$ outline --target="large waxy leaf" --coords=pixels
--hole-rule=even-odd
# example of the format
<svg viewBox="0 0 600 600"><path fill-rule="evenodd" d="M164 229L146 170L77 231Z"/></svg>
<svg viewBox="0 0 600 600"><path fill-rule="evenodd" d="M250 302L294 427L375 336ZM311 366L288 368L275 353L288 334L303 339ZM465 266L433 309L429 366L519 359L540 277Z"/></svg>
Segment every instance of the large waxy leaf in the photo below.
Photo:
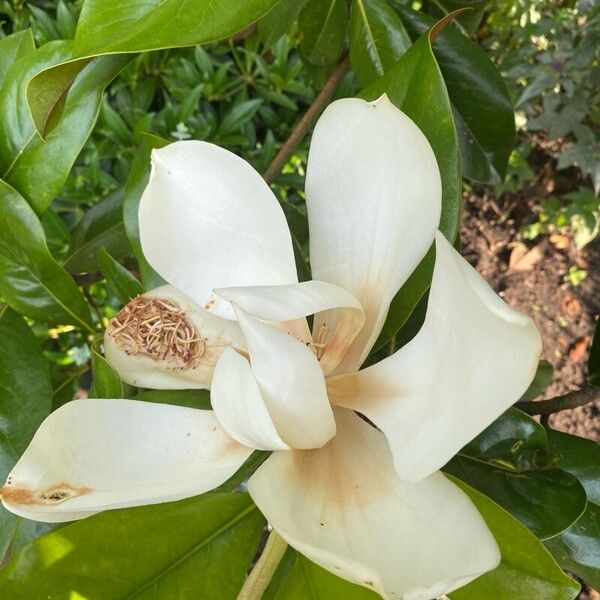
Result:
<svg viewBox="0 0 600 600"><path fill-rule="evenodd" d="M201 597L205 600L235 600L260 541L264 520L246 493L231 494L207 494L177 502L102 513L60 529L26 546L0 574L0 596L16 600L36 598L79 598L102 599L125 598L190 598Z"/></svg>
<svg viewBox="0 0 600 600"><path fill-rule="evenodd" d="M539 540L512 516L484 495L458 479L451 478L469 497L482 515L500 547L502 558L501 564L494 570L480 577L466 586L449 594L450 600L480 600L484 599L507 600L538 598L546 600L573 600L579 592L579 584L565 575Z"/></svg>
<svg viewBox="0 0 600 600"><path fill-rule="evenodd" d="M100 339L92 345L91 359L93 379L92 386L89 391L89 396L93 398L122 398L125 396L123 383L117 373L104 357L99 351Z"/></svg>
<svg viewBox="0 0 600 600"><path fill-rule="evenodd" d="M549 451L545 429L527 415L512 407L462 450L444 469L484 493L515 516L540 538L547 539L570 527L582 515L586 505L585 490L576 477L565 470L555 467Z"/></svg>
<svg viewBox="0 0 600 600"><path fill-rule="evenodd" d="M222 0L218 2L210 2L194 0L136 0L128 2L107 2L103 0L85 0L75 35L75 54L80 57L109 53L143 51L202 44L222 39L242 29L263 16L276 4L278 0Z"/></svg>
<svg viewBox="0 0 600 600"><path fill-rule="evenodd" d="M397 14L385 0L353 0L351 12L350 37L350 57L352 68L362 86L366 86L389 69L408 48L411 44L410 38Z"/></svg>
<svg viewBox="0 0 600 600"><path fill-rule="evenodd" d="M99 267L97 259L97 253L100 248L106 248L115 258L120 259L132 253L132 249L127 237L123 221L123 193L114 193L98 203L86 212L74 232L71 253L64 262L64 267L71 273L83 273L97 270Z"/></svg>
<svg viewBox="0 0 600 600"><path fill-rule="evenodd" d="M150 266L143 254L140 241L138 210L141 196L148 182L150 171L150 161L151 151L155 148L165 147L169 141L154 135L144 134L141 138L140 147L131 165L129 176L126 184L123 208L123 220L126 232L139 266L142 281L146 290L150 290L164 283L161 277Z"/></svg>
<svg viewBox="0 0 600 600"><path fill-rule="evenodd" d="M552 382L553 378L553 368L551 364L545 360L541 360L539 364L534 378L529 387L520 399L520 401L530 401L534 400L541 395Z"/></svg>
<svg viewBox="0 0 600 600"><path fill-rule="evenodd" d="M258 34L260 39L267 48L271 48L278 39L288 32L305 4L307 0L281 0L258 22Z"/></svg>
<svg viewBox="0 0 600 600"><path fill-rule="evenodd" d="M10 186L0 180L0 273L0 295L18 312L40 321L61 324L72 324L93 332L93 324L88 305L82 293L68 273L53 259L47 247L43 228L38 218L25 199Z"/></svg>
<svg viewBox="0 0 600 600"><path fill-rule="evenodd" d="M442 178L442 211L440 229L449 240L454 240L457 233L461 201L461 186L458 143L448 94L440 71L432 51L430 35L426 34L420 38L385 74L362 91L360 96L367 99L376 99L384 93L419 126L426 136L434 151ZM404 324L431 283L434 254L432 249L392 301L386 322L374 349L381 348Z"/></svg>
<svg viewBox="0 0 600 600"><path fill-rule="evenodd" d="M35 50L35 44L32 32L28 29L23 31L17 32L0 40L0 87L6 75L11 66L20 59Z"/></svg>
<svg viewBox="0 0 600 600"><path fill-rule="evenodd" d="M101 248L97 254L97 258L100 269L113 293L123 305L144 292L143 287L133 274L117 261L107 252L105 248Z"/></svg>
<svg viewBox="0 0 600 600"><path fill-rule="evenodd" d="M9 472L25 450L37 428L50 411L52 403L52 387L47 363L31 330L24 319L5 306L0 313L0 481L4 482ZM0 561L17 535L19 530L27 528L24 520L17 517L0 506Z"/></svg>
<svg viewBox="0 0 600 600"><path fill-rule="evenodd" d="M263 600L328 600L336 598L347 600L376 600L381 597L371 590L339 578L311 561L293 549L288 548L268 588L263 596Z"/></svg>
<svg viewBox="0 0 600 600"><path fill-rule="evenodd" d="M558 464L578 478L586 490L588 501L585 513L569 528L557 536L544 542L562 567L575 573L596 589L600 589L600 445L596 442L549 429L548 437L551 450L558 460Z"/></svg>
<svg viewBox="0 0 600 600"><path fill-rule="evenodd" d="M516 138L514 119L514 111L507 87L495 66L483 50L451 25L440 33L432 45L447 85L459 135L462 169L465 177L487 183L497 183L505 178L508 158L514 146ZM391 1L413 39L418 37L435 24L434 19L405 7L397 0Z"/></svg>
<svg viewBox="0 0 600 600"><path fill-rule="evenodd" d="M322 66L331 65L342 55L344 47L347 23L349 15L348 7L345 0L308 0L301 12L299 18L299 25L302 32L302 38L300 48L303 55L310 64Z"/></svg>
<svg viewBox="0 0 600 600"><path fill-rule="evenodd" d="M60 119L50 134L43 140L37 132L27 101L27 87L33 76L50 67L70 61L72 57L72 41L57 41L48 43L34 52L27 54L10 68L0 92L0 111L4 117L0 121L0 175L26 198L38 213L43 212L58 193L66 180L72 165L89 135L97 117L104 88L122 68L130 58L115 56L101 57L90 62L76 78L74 84L64 98L64 105Z"/></svg>

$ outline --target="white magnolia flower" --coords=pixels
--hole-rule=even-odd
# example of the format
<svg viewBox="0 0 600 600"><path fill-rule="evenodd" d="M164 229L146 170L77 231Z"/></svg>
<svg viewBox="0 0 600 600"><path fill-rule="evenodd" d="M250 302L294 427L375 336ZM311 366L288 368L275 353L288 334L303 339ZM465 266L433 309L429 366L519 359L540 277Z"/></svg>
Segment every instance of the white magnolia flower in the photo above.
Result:
<svg viewBox="0 0 600 600"><path fill-rule="evenodd" d="M141 241L147 261L170 283L134 300L110 323L105 340L106 355L127 383L150 388L211 388L212 411L127 400L88 399L69 403L47 417L3 488L3 503L9 510L36 521L74 520L108 509L176 500L211 490L229 478L256 448L275 451L249 480L249 493L274 528L289 544L336 575L371 588L387 598L428 599L458 588L499 564L499 550L487 526L466 495L438 469L521 396L535 373L541 341L531 320L509 308L437 230L441 207L441 180L432 148L416 125L384 97L374 103L349 98L331 104L317 124L312 140L306 185L313 281L298 283L291 238L282 210L268 186L246 162L222 148L196 140L175 143L154 152L152 173L139 210ZM392 299L435 240L436 260L425 323L412 341L381 363L359 370L381 331ZM312 334L305 319L314 314Z"/></svg>

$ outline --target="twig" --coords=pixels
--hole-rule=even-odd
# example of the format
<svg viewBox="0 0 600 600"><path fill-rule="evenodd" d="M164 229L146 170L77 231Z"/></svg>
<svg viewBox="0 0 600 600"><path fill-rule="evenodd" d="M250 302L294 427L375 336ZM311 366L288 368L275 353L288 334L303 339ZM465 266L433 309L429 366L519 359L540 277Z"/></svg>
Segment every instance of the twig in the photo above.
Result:
<svg viewBox="0 0 600 600"><path fill-rule="evenodd" d="M313 101L306 112L298 122L277 154L264 173L263 177L267 183L271 183L280 172L283 166L292 152L294 148L303 138L312 124L325 107L348 68L349 60L346 55L334 70L322 89Z"/></svg>
<svg viewBox="0 0 600 600"><path fill-rule="evenodd" d="M600 387L586 385L579 390L573 391L563 395L540 401L524 401L516 403L516 407L530 415L548 415L565 410L576 408L592 402L600 400Z"/></svg>

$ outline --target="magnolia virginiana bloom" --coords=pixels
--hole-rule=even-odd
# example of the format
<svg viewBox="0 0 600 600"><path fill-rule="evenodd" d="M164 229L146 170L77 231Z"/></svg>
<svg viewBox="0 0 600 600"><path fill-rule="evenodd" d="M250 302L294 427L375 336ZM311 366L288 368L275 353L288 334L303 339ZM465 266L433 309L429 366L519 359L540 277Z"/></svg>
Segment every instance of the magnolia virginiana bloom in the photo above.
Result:
<svg viewBox="0 0 600 600"><path fill-rule="evenodd" d="M229 478L257 448L275 451L248 480L250 495L276 531L292 546L334 574L372 589L387 598L427 599L450 592L498 565L500 552L484 521L465 494L438 470L459 450L517 400L532 381L540 353L540 338L531 320L509 308L437 230L441 209L441 180L433 150L419 128L384 97L375 102L344 98L330 105L319 120L312 139L305 183L313 281L298 282L291 236L279 204L262 178L245 161L212 143L179 141L154 152L151 176L140 203L139 222L144 256L168 284L131 301L110 323L105 336L105 354L125 382L144 388L211 388L212 411L121 399L90 399L70 402L47 417L2 489L4 506L21 516L42 521L69 521L109 509L176 500L211 490ZM417 335L396 353L360 370L381 331L393 297L434 243L436 259L425 321Z"/></svg>

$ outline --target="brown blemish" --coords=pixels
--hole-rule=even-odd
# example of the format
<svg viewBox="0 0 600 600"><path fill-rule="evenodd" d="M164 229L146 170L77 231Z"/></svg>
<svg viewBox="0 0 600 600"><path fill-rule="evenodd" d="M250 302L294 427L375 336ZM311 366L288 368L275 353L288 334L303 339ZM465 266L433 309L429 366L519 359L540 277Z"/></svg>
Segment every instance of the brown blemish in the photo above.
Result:
<svg viewBox="0 0 600 600"><path fill-rule="evenodd" d="M20 488L7 485L0 488L0 498L12 504L23 505L53 505L58 504L68 499L92 493L92 489L85 487L77 488L65 483L61 483L53 487L38 492L25 488Z"/></svg>
<svg viewBox="0 0 600 600"><path fill-rule="evenodd" d="M204 305L204 309L208 311L211 310L215 303L215 298L211 299Z"/></svg>
<svg viewBox="0 0 600 600"><path fill-rule="evenodd" d="M187 318L185 313L173 300L138 296L127 304L108 324L107 333L113 337L117 345L128 354L147 356L156 361L162 361L173 357L184 370L194 367L206 351L206 340L199 335L194 326Z"/></svg>

